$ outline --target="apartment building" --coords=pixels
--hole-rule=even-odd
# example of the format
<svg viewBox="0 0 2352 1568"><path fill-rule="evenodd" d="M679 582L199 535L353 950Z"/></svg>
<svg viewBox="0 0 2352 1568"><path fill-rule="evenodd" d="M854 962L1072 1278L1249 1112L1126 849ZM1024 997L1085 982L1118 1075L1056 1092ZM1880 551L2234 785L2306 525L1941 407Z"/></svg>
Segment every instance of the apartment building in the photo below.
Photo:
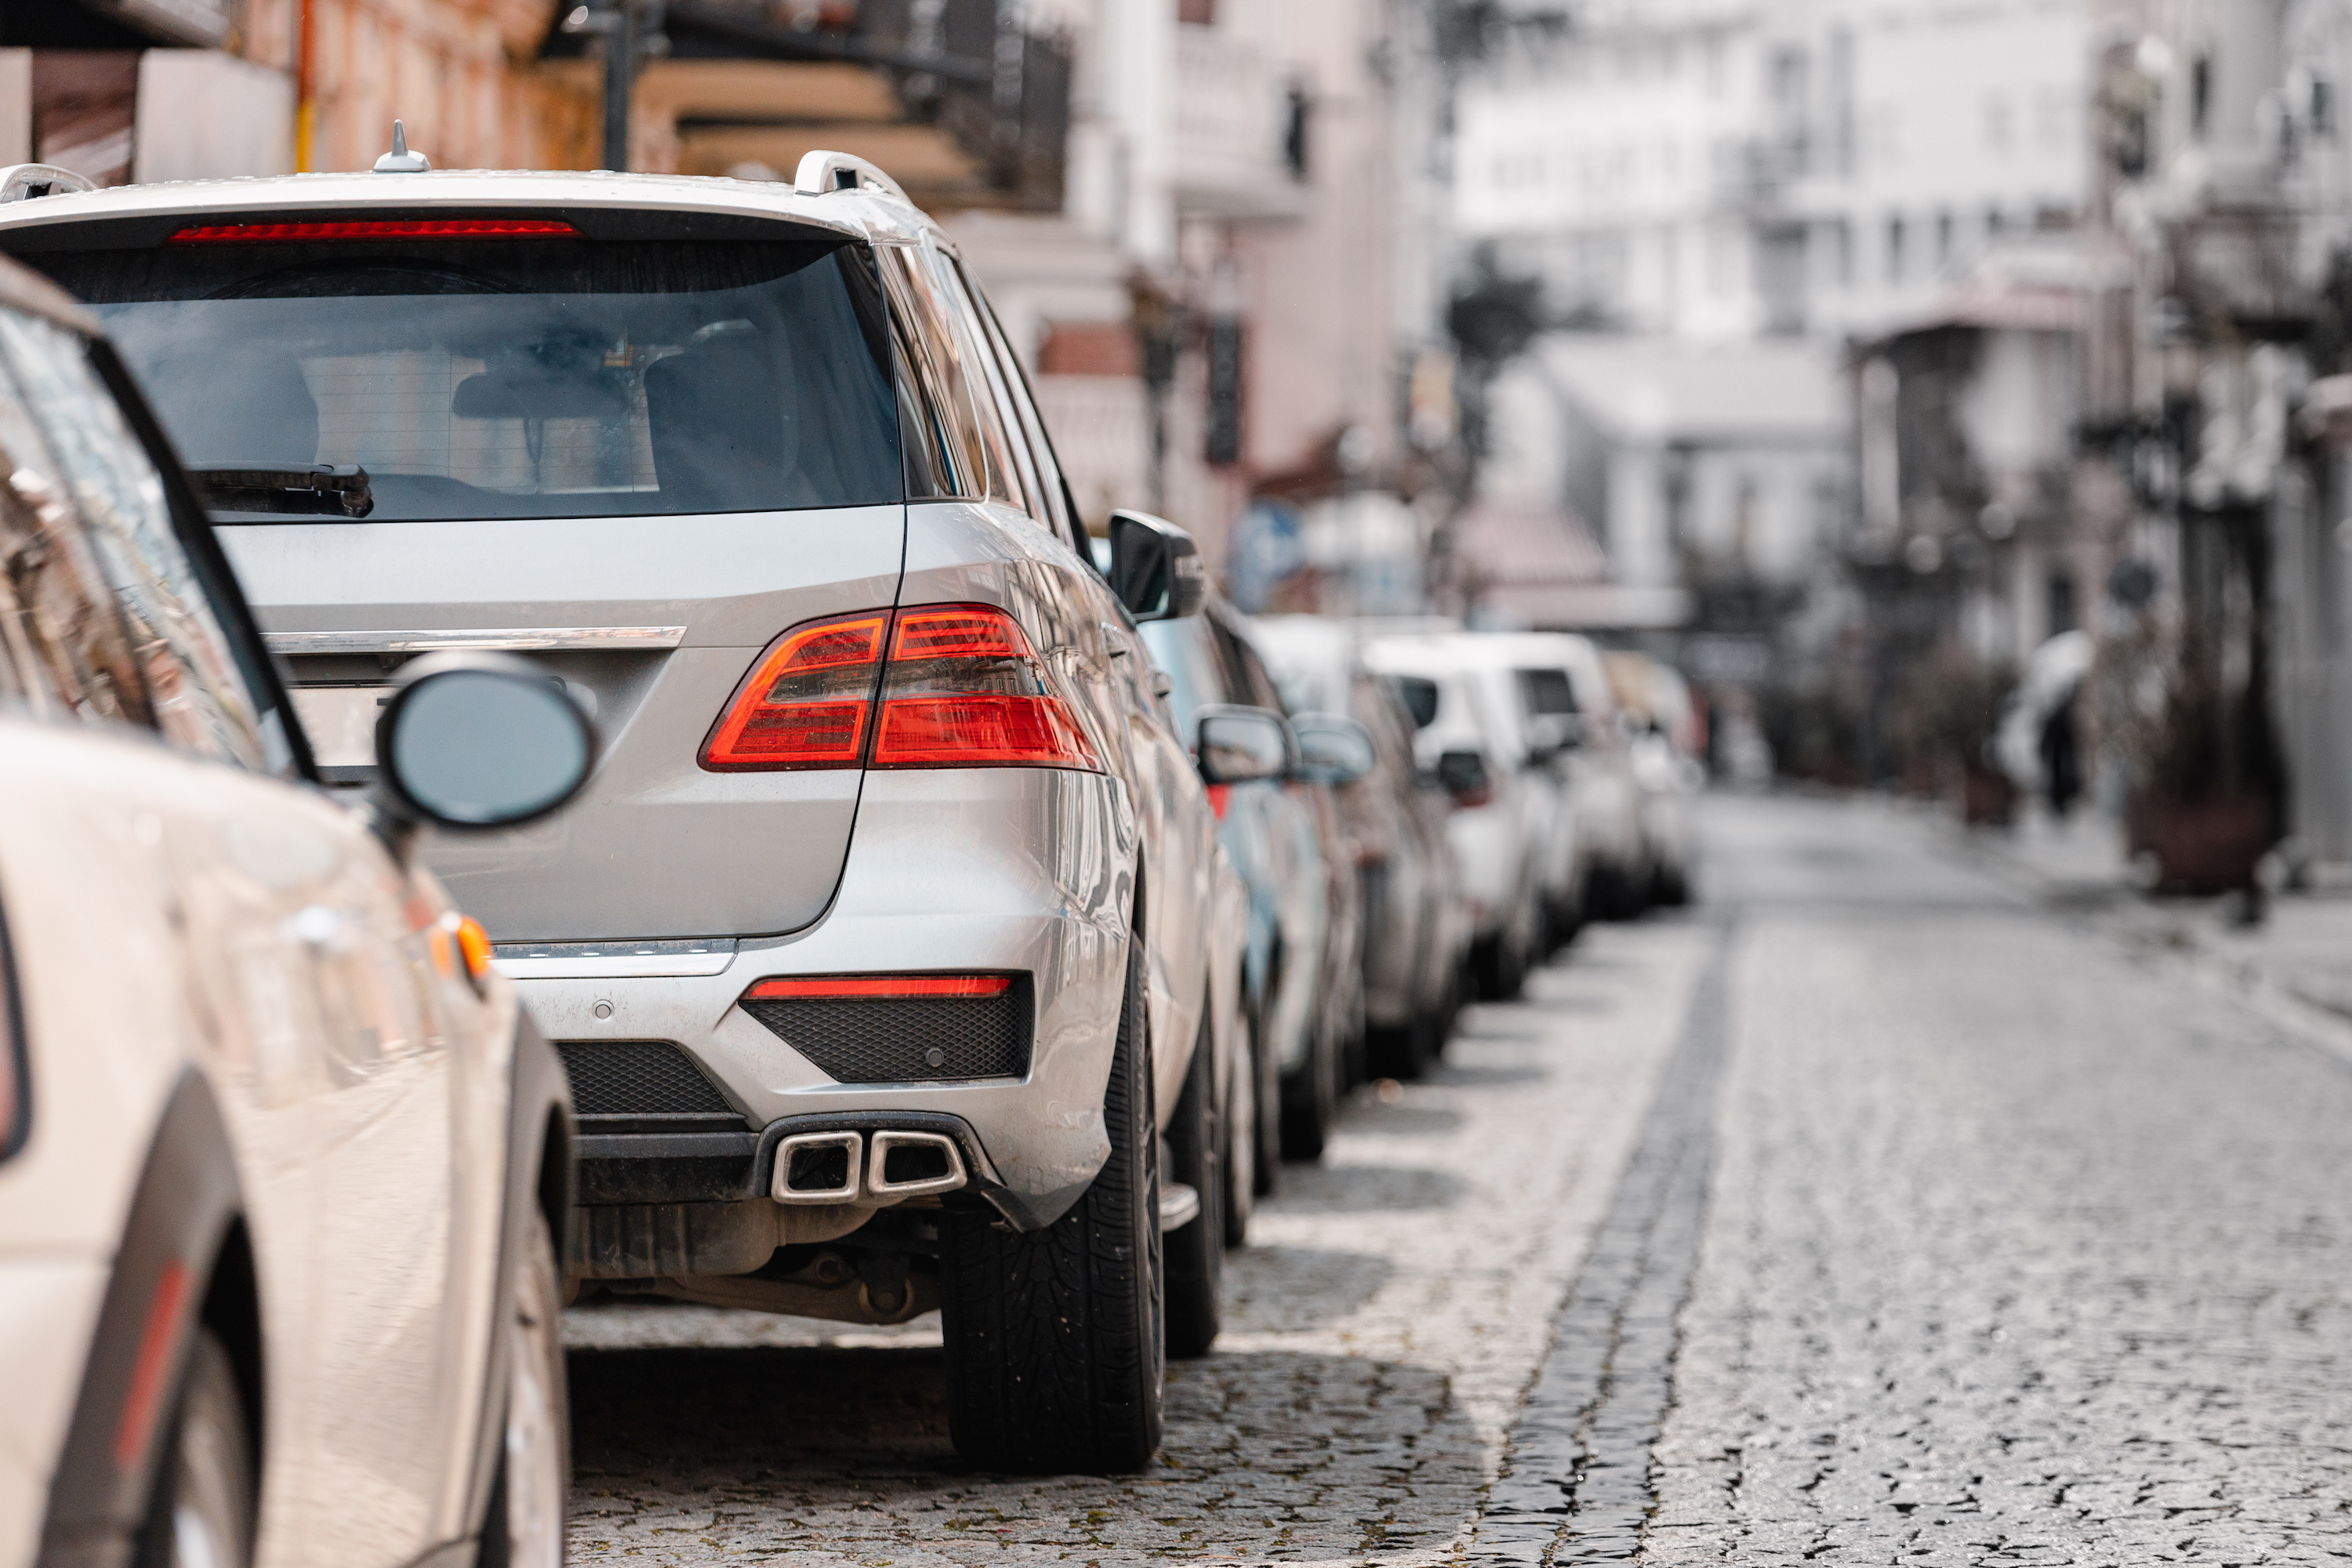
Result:
<svg viewBox="0 0 2352 1568"><path fill-rule="evenodd" d="M1706 338L1809 334L1832 339L1885 329L1924 307L2002 236L2071 224L2084 197L2091 153L2085 111L2092 52L2088 0L1990 0L1961 7L1919 0L1648 0L1644 5L1577 6L1557 31L1523 27L1488 69L1464 85L1455 152L1456 220L1465 242L1491 244L1505 267L1542 277L1557 311L1588 325Z"/></svg>

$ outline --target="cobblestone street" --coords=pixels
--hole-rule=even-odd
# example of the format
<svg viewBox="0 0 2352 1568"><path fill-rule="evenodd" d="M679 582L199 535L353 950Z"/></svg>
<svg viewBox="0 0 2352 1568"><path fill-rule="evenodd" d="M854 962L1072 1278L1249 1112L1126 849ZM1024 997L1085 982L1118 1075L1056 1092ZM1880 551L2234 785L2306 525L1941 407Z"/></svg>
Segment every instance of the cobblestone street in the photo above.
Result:
<svg viewBox="0 0 2352 1568"><path fill-rule="evenodd" d="M2126 941L2099 913L2055 912L1953 848L1937 825L1872 806L1717 798L1698 910L1588 933L1515 1005L1475 1009L1440 1070L1391 1102L1360 1094L1324 1167L1293 1169L1230 1267L1228 1330L1211 1359L1173 1366L1162 1460L1136 1479L1009 1479L961 1471L948 1446L936 1326L859 1331L683 1307L589 1307L569 1314L575 1434L574 1560L923 1564L1032 1561L1864 1563L2321 1563L2352 1556L2352 1064Z"/></svg>

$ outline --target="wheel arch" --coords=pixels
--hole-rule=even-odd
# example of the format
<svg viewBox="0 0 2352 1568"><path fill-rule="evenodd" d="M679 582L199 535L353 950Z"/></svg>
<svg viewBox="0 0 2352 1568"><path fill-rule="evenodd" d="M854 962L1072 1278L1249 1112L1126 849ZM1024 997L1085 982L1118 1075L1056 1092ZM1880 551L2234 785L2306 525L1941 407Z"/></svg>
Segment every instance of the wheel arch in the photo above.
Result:
<svg viewBox="0 0 2352 1568"><path fill-rule="evenodd" d="M248 1340L248 1359L237 1369L242 1391L255 1406L246 1418L259 1422L259 1313L232 1145L217 1100L201 1071L184 1066L164 1104L131 1200L57 1468L51 1479L38 1560L45 1564L127 1557L146 1512L165 1443L173 1400L198 1324L222 1331L210 1314L216 1310Z"/></svg>

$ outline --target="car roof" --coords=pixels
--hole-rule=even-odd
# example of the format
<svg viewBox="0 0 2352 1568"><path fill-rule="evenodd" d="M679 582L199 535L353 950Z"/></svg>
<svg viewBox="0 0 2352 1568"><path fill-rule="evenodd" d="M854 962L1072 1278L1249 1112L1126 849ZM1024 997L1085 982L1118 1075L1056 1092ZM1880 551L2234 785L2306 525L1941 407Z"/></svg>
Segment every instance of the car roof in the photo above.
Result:
<svg viewBox="0 0 2352 1568"><path fill-rule="evenodd" d="M97 336L101 331L96 321L63 290L26 267L0 255L0 305L17 309L89 336Z"/></svg>
<svg viewBox="0 0 2352 1568"><path fill-rule="evenodd" d="M573 208L776 219L824 228L870 241L908 243L927 236L952 252L953 245L932 219L902 198L871 186L812 194L783 183L719 177L590 172L444 170L408 174L324 174L163 183L49 195L0 204L0 234L26 237L26 231L94 221L209 216L214 218L387 208L413 217L429 213Z"/></svg>

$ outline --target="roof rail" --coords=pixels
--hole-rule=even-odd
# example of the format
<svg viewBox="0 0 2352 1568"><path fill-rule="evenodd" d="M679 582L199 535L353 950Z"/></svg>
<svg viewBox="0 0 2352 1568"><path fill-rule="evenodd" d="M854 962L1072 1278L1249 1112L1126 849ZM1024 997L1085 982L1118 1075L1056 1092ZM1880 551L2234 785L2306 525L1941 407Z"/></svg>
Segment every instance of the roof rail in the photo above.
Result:
<svg viewBox="0 0 2352 1568"><path fill-rule="evenodd" d="M64 194L82 194L97 188L91 180L67 169L51 164L26 163L0 167L0 204Z"/></svg>
<svg viewBox="0 0 2352 1568"><path fill-rule="evenodd" d="M820 195L841 190L877 189L905 202L908 199L900 186L871 161L836 151L813 150L804 154L797 167L793 184L803 194Z"/></svg>

